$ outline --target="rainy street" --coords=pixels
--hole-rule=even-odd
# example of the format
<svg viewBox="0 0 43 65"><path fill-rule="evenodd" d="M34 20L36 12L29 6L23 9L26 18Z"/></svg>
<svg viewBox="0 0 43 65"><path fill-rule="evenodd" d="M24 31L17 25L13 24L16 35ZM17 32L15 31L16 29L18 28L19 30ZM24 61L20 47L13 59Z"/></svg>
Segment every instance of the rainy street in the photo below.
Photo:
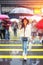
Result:
<svg viewBox="0 0 43 65"><path fill-rule="evenodd" d="M0 0L0 65L43 65L43 0Z"/></svg>
<svg viewBox="0 0 43 65"><path fill-rule="evenodd" d="M0 65L42 65L43 64L43 59L40 58L38 57L37 59L37 56L42 56L43 55L43 45L42 44L34 44L32 46L33 51L28 51L28 54L27 54L27 60L26 61L24 61L22 53L24 52L22 51L22 43L20 44L20 41L18 40L18 41L16 41L16 43L14 43L14 41L12 41L12 42L11 41L8 41L8 42L6 41L7 44L4 44L5 43L5 40L4 43L2 42L2 44L0 44L0 55L2 55L2 56L0 56ZM34 57L36 56L36 58L34 59ZM36 51L34 51L34 48ZM5 58L5 56L8 58ZM2 57L3 55L4 57ZM6 55L4 56L4 55ZM12 55L10 56L10 55ZM13 58L13 57L15 57ZM11 43L10 43L11 42ZM11 50L10 49L11 49ZM42 50L41 49L42 49ZM33 56L33 57L32 56ZM32 57L32 58L31 57Z"/></svg>

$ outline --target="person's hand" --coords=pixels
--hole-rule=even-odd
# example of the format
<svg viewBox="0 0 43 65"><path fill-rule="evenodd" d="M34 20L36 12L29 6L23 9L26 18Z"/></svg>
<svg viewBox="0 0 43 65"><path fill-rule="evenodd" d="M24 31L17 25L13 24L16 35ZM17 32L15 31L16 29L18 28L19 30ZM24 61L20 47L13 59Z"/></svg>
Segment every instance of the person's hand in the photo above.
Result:
<svg viewBox="0 0 43 65"><path fill-rule="evenodd" d="M10 24L7 24L7 26L10 26Z"/></svg>

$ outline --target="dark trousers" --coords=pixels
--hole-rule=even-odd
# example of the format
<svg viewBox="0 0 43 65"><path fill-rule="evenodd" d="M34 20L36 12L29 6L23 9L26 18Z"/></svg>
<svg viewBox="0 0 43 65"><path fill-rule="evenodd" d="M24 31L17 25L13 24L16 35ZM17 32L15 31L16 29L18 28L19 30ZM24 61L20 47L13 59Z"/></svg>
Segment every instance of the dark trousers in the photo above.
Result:
<svg viewBox="0 0 43 65"><path fill-rule="evenodd" d="M14 36L17 36L17 29L14 29Z"/></svg>
<svg viewBox="0 0 43 65"><path fill-rule="evenodd" d="M1 30L0 31L0 37L1 39L5 39L5 29Z"/></svg>
<svg viewBox="0 0 43 65"><path fill-rule="evenodd" d="M2 34L0 29L0 37L2 40Z"/></svg>

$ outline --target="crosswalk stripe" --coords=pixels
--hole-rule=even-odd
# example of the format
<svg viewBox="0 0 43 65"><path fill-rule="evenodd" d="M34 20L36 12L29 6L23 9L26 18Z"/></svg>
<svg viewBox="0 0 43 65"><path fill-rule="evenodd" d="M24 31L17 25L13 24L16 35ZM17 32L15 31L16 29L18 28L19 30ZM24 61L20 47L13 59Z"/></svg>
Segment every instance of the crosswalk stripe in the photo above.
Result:
<svg viewBox="0 0 43 65"><path fill-rule="evenodd" d="M0 46L22 46L22 44L0 44ZM42 44L30 44L33 46L43 46ZM29 47L29 44L28 45Z"/></svg>
<svg viewBox="0 0 43 65"><path fill-rule="evenodd" d="M23 51L23 49L0 49L0 51ZM43 51L43 49L27 49L27 51Z"/></svg>
<svg viewBox="0 0 43 65"><path fill-rule="evenodd" d="M25 56L20 55L0 55L0 58L5 58L3 59L8 58L22 58L20 59L24 58ZM30 55L26 56L27 58L38 59L36 58L40 59L43 59L43 55Z"/></svg>

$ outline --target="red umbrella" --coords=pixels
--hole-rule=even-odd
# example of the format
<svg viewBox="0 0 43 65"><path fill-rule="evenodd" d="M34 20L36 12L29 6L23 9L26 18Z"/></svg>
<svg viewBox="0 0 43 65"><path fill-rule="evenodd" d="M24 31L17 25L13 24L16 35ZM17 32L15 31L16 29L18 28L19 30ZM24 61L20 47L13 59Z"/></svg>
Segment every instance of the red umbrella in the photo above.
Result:
<svg viewBox="0 0 43 65"><path fill-rule="evenodd" d="M43 19L41 19L35 26L39 29L43 29Z"/></svg>

